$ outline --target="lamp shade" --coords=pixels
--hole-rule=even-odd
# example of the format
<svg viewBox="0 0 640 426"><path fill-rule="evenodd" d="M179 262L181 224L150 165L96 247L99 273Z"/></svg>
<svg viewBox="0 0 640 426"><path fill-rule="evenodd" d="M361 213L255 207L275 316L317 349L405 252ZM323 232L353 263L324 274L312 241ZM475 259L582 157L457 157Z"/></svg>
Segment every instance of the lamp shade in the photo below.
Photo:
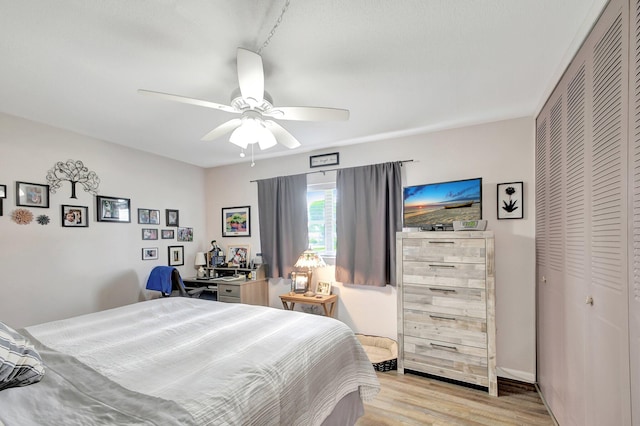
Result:
<svg viewBox="0 0 640 426"><path fill-rule="evenodd" d="M195 266L202 266L206 265L206 261L205 254L204 252L197 252L195 258L195 263L194 261Z"/></svg>
<svg viewBox="0 0 640 426"><path fill-rule="evenodd" d="M312 269L326 266L326 264L320 255L311 249L307 249L300 255L294 266L294 267L299 268L303 268Z"/></svg>

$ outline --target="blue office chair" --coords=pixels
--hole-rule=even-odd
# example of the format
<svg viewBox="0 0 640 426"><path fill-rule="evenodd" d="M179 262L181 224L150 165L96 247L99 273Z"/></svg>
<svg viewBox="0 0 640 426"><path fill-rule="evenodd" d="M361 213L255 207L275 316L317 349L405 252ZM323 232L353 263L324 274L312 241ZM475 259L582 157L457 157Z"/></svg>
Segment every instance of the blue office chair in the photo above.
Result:
<svg viewBox="0 0 640 426"><path fill-rule="evenodd" d="M174 296L198 298L206 288L200 288L191 290L187 290L185 287L179 272L176 268L167 266L155 266L151 272L147 281L146 288L148 290L161 291L163 297L169 297Z"/></svg>

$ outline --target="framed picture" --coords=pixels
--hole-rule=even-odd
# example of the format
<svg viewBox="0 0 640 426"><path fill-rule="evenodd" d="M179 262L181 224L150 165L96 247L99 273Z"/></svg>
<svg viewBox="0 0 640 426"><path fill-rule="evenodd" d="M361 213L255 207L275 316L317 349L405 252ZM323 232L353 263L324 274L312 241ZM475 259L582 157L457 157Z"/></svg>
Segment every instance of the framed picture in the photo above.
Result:
<svg viewBox="0 0 640 426"><path fill-rule="evenodd" d="M291 290L295 293L304 293L308 291L309 277L308 272L292 272L291 275L292 282L291 285Z"/></svg>
<svg viewBox="0 0 640 426"><path fill-rule="evenodd" d="M16 182L16 206L22 206L44 208L49 208L49 185L45 185L25 182Z"/></svg>
<svg viewBox="0 0 640 426"><path fill-rule="evenodd" d="M6 198L6 185L0 185L0 216L4 215L3 214L3 202L2 200Z"/></svg>
<svg viewBox="0 0 640 426"><path fill-rule="evenodd" d="M166 209L166 226L171 226L178 227L179 225L179 212L178 210Z"/></svg>
<svg viewBox="0 0 640 426"><path fill-rule="evenodd" d="M148 209L140 209L139 207L138 212L138 223L141 224L149 224L149 214L150 210Z"/></svg>
<svg viewBox="0 0 640 426"><path fill-rule="evenodd" d="M249 263L250 257L250 245L236 245L234 246L229 246L228 251L227 258L228 264L233 267L245 267Z"/></svg>
<svg viewBox="0 0 640 426"><path fill-rule="evenodd" d="M497 185L497 219L523 219L524 209L523 182L512 182L508 183L502 183Z"/></svg>
<svg viewBox="0 0 640 426"><path fill-rule="evenodd" d="M193 241L193 228L183 227L178 227L177 234L177 241L188 242Z"/></svg>
<svg viewBox="0 0 640 426"><path fill-rule="evenodd" d="M164 239L173 239L174 237L174 230L170 229L163 229L161 232L161 238Z"/></svg>
<svg viewBox="0 0 640 426"><path fill-rule="evenodd" d="M158 249L159 248L156 247L152 248L142 248L142 260L153 260L158 259Z"/></svg>
<svg viewBox="0 0 640 426"><path fill-rule="evenodd" d="M320 295L330 295L332 286L330 282L318 282L317 285L316 289L316 293Z"/></svg>
<svg viewBox="0 0 640 426"><path fill-rule="evenodd" d="M160 223L160 211L158 210L149 210L149 224L154 224L159 225Z"/></svg>
<svg viewBox="0 0 640 426"><path fill-rule="evenodd" d="M158 231L157 229L149 228L143 228L142 231L142 240L157 240L158 238Z"/></svg>
<svg viewBox="0 0 640 426"><path fill-rule="evenodd" d="M317 155L310 156L310 168L329 166L335 165L339 165L339 155L338 151L333 153Z"/></svg>
<svg viewBox="0 0 640 426"><path fill-rule="evenodd" d="M168 246L168 266L179 266L184 265L184 246Z"/></svg>
<svg viewBox="0 0 640 426"><path fill-rule="evenodd" d="M103 196L96 196L96 200L97 220L100 222L107 222L130 223L130 199L126 198Z"/></svg>
<svg viewBox="0 0 640 426"><path fill-rule="evenodd" d="M250 236L250 206L244 206L242 207L236 207L222 208L222 236L227 237Z"/></svg>
<svg viewBox="0 0 640 426"><path fill-rule="evenodd" d="M62 227L88 227L88 207L84 206L62 205L61 208Z"/></svg>
<svg viewBox="0 0 640 426"><path fill-rule="evenodd" d="M160 225L160 216L159 218L160 210L142 209L138 208L138 224L153 224Z"/></svg>

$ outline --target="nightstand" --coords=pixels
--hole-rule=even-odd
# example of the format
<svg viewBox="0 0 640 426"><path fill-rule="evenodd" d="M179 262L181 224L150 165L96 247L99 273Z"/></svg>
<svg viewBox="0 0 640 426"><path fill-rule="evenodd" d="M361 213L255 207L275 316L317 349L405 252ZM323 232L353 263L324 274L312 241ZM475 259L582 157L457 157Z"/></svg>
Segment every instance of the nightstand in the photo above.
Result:
<svg viewBox="0 0 640 426"><path fill-rule="evenodd" d="M293 310L296 303L314 305L322 305L325 315L329 317L333 317L335 311L335 307L338 300L338 296L334 294L332 295L318 295L310 297L299 294L294 294L286 293L279 296L285 310Z"/></svg>

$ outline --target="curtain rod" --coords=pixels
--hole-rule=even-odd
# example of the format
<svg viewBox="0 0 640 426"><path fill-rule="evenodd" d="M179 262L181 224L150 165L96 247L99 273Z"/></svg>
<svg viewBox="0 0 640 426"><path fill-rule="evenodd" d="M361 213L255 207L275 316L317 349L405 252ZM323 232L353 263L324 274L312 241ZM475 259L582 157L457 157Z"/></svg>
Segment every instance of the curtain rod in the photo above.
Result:
<svg viewBox="0 0 640 426"><path fill-rule="evenodd" d="M303 173L298 173L307 175L311 174L320 173L326 174L324 173L329 172L336 171L341 169L345 169L347 167L343 168L337 168L320 170L307 172ZM412 159L408 159L410 160L406 160L396 161L400 163L402 163L401 164L415 161ZM250 180L250 183L256 182L262 179L257 179L255 180ZM264 178L267 179L269 178Z"/></svg>

